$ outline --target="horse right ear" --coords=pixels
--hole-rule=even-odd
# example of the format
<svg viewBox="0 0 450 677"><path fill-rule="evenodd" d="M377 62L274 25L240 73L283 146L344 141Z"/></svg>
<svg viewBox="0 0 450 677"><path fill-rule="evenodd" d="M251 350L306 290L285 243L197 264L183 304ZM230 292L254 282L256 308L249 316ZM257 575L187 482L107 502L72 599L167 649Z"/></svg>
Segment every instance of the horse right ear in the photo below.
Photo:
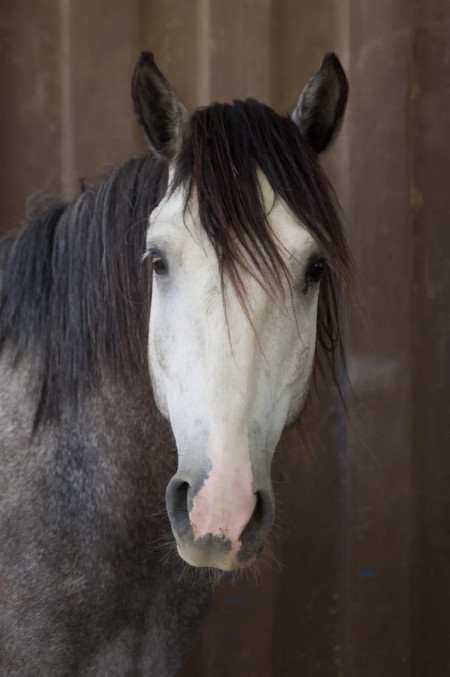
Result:
<svg viewBox="0 0 450 677"><path fill-rule="evenodd" d="M187 111L178 98L173 88L159 70L155 63L152 52L142 52L134 72L132 82L132 97L134 110L137 118L151 149L166 160L171 160L177 155L181 148L183 139L183 132L189 116Z"/></svg>
<svg viewBox="0 0 450 677"><path fill-rule="evenodd" d="M345 111L348 95L348 82L340 61L334 53L327 53L324 58L320 69L310 80L301 94L295 109L291 117L300 129L302 135L317 154L323 152L330 144L338 132Z"/></svg>

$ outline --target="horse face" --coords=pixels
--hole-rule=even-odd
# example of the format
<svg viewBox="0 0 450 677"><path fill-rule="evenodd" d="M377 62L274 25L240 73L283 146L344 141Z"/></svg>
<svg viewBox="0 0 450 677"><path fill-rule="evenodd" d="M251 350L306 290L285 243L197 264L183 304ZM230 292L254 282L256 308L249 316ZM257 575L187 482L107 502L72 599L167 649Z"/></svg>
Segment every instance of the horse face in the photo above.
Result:
<svg viewBox="0 0 450 677"><path fill-rule="evenodd" d="M270 480L271 459L284 426L296 418L305 399L313 365L321 252L316 242L274 195L264 176L260 175L260 185L272 234L289 274L276 292L268 293L266 286L253 277L250 261L241 275L245 289L245 305L228 278L221 278L218 261L192 202L185 213L183 191L171 192L152 215L147 244L154 264L154 274L149 339L150 370L158 406L171 423L178 448L179 470L169 484L166 495L167 508L180 555L194 566L214 566L228 571L251 563L262 546L273 520L273 498ZM189 116L169 82L158 69L151 53L142 53L133 77L132 94L135 112L152 151L173 166L190 132ZM303 139L317 155L330 144L341 124L349 89L343 68L334 54L326 54L318 72L304 88L291 117ZM213 159L220 174L224 157Z"/></svg>
<svg viewBox="0 0 450 677"><path fill-rule="evenodd" d="M272 523L274 506L270 475L272 457L283 428L298 416L307 393L314 357L318 292L319 283L312 272L320 266L321 254L317 243L275 196L264 176L260 175L260 183L271 230L291 279L282 275L283 287L270 293L250 272L242 272L246 293L245 308L230 281L225 277L222 284L217 257L199 221L195 203L183 214L184 198L181 190L162 202L152 216L146 244L154 267L149 339L150 370L157 406L170 421L176 441L179 460L178 471L167 487L166 502L180 556L193 566L210 566L229 570L249 565L260 551Z"/></svg>

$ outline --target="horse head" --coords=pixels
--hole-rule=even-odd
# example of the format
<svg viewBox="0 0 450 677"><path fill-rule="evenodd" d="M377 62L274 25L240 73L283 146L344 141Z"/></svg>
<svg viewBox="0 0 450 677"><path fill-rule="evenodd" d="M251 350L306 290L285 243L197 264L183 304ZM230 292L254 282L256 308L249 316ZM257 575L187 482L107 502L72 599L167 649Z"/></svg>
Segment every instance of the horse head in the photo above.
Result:
<svg viewBox="0 0 450 677"><path fill-rule="evenodd" d="M341 122L347 100L347 80L337 57L327 54L320 69L305 87L291 116L283 117L253 100L211 106L189 115L149 53L143 53L134 73L132 92L135 111L151 149L167 162L169 178L166 193L150 217L146 247L154 270L148 344L150 372L157 406L170 423L178 450L178 470L167 486L166 505L179 554L188 564L230 570L250 565L261 550L273 522L274 502L270 473L273 455L283 429L298 418L305 401L314 365L320 288L345 266L346 246L329 187L316 158L331 142Z"/></svg>

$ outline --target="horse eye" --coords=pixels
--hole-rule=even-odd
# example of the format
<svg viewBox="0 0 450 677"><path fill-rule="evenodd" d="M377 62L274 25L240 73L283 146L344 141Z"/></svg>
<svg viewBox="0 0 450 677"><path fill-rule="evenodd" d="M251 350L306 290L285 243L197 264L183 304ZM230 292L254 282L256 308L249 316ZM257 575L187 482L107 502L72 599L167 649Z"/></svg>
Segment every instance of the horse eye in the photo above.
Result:
<svg viewBox="0 0 450 677"><path fill-rule="evenodd" d="M312 284L317 283L320 279L326 268L327 264L324 259L320 259L315 261L310 266L307 271L305 278L305 283L302 291L306 296L308 289Z"/></svg>
<svg viewBox="0 0 450 677"><path fill-rule="evenodd" d="M156 250L152 250L150 253L150 258L154 272L158 275L164 274L167 270L165 262L161 254Z"/></svg>

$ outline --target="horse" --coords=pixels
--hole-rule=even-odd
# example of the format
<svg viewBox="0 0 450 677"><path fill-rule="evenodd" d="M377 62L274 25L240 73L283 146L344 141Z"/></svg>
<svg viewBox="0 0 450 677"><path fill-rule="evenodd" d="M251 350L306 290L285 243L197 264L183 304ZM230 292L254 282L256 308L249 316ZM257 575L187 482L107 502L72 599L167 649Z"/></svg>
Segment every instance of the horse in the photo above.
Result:
<svg viewBox="0 0 450 677"><path fill-rule="evenodd" d="M335 138L346 108L348 83L338 58L330 52L303 90L291 116L283 116L253 99L205 107L189 114L149 53L142 53L132 79L132 105L149 146L147 154L121 162L92 184L87 183L72 204L52 201L36 205L26 224L0 241L0 315L0 590L1 626L0 673L9 677L71 677L168 676L176 674L213 599L212 571L240 571L256 565L274 521L274 498L270 475L272 458L283 429L299 419L316 364L338 381L342 342L338 316L351 278L351 258L333 191L317 159Z"/></svg>

